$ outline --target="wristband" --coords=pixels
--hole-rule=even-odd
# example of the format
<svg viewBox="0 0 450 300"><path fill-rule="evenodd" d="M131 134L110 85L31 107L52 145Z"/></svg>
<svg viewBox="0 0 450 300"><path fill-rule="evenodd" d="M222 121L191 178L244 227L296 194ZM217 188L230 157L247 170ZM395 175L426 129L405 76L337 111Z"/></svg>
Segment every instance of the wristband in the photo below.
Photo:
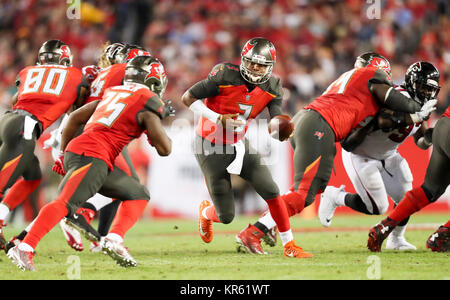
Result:
<svg viewBox="0 0 450 300"><path fill-rule="evenodd" d="M190 110L194 112L194 114L198 114L207 119L215 123L218 123L221 115L213 111L206 106L203 101L199 100L194 101L189 107Z"/></svg>

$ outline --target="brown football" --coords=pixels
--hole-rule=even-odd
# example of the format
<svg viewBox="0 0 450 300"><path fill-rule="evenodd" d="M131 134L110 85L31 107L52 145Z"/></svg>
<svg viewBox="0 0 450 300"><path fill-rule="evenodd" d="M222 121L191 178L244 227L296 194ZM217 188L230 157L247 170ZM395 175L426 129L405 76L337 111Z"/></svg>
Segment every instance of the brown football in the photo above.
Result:
<svg viewBox="0 0 450 300"><path fill-rule="evenodd" d="M292 133L294 129L294 125L292 122L290 117L286 115L278 115L271 119L268 125L268 129L269 133L273 138L278 139L281 141L288 139Z"/></svg>

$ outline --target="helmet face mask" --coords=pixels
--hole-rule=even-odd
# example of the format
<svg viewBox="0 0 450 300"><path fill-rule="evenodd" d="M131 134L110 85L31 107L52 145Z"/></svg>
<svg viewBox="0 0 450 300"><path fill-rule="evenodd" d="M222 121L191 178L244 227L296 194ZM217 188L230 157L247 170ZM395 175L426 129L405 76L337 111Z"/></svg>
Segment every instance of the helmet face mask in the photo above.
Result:
<svg viewBox="0 0 450 300"><path fill-rule="evenodd" d="M125 45L122 43L114 43L105 48L105 55L107 59L111 65L117 63L117 61L116 56L119 52Z"/></svg>
<svg viewBox="0 0 450 300"><path fill-rule="evenodd" d="M264 38L253 38L246 43L241 53L240 73L245 80L252 84L261 84L269 80L273 70L274 65L276 61L276 51L274 46L271 42ZM256 71L261 68L261 72Z"/></svg>
<svg viewBox="0 0 450 300"><path fill-rule="evenodd" d="M440 90L439 82L440 78L439 71L431 64L427 62L416 62L409 67L405 75L405 87L407 91L411 96L414 100L422 105L426 102L432 99L436 98Z"/></svg>
<svg viewBox="0 0 450 300"><path fill-rule="evenodd" d="M168 82L164 67L160 61L153 57L149 56L137 56L129 61L125 71L124 82L137 83L146 85L151 90L161 98L164 93Z"/></svg>
<svg viewBox="0 0 450 300"><path fill-rule="evenodd" d="M41 65L54 64L68 66L72 66L72 59L73 57L70 50L69 46L68 46L59 40L49 40L44 43L41 47L38 54L38 64Z"/></svg>

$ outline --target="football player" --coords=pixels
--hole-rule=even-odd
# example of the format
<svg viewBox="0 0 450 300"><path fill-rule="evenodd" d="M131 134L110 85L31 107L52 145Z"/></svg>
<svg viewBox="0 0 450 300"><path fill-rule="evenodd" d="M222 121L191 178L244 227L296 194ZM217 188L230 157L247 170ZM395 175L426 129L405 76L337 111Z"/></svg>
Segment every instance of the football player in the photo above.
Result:
<svg viewBox="0 0 450 300"><path fill-rule="evenodd" d="M76 213L84 218L73 218L73 216L69 216L60 223L61 228L68 244L75 250L80 251L84 248L80 234L77 230L81 230L91 242L90 250L95 251L101 250L97 240L101 237L106 236L120 203L121 202L97 195L92 199L86 201ZM88 103L101 99L106 88L122 84L127 62L134 57L139 55L151 55L148 51L138 45L134 45L119 43L113 43L105 48L99 62L102 68L91 84L90 94L85 102ZM115 165L118 171L122 171L139 181L139 179L128 153L127 147L124 147L120 155L116 158ZM99 217L98 232L89 226L87 226L94 217L97 211L99 211ZM55 160L59 160L59 143L54 143L53 147L58 153ZM65 120L62 120L58 136L60 141L60 135L65 125ZM23 239L23 234L19 236Z"/></svg>
<svg viewBox="0 0 450 300"><path fill-rule="evenodd" d="M0 121L0 195L2 196L9 187L10 189L0 204L0 249L5 249L6 245L2 230L9 212L25 200L40 184L42 177L38 159L34 152L35 145L42 132L55 122L63 114L73 106L78 107L82 105L89 89L89 84L83 76L80 70L72 66L72 56L69 46L59 40L48 40L39 48L37 65L27 67L20 71L16 83L18 91L14 97L12 109L6 112Z"/></svg>
<svg viewBox="0 0 450 300"><path fill-rule="evenodd" d="M437 200L443 194L450 183L450 107L448 107L433 129L432 138L433 150L429 162L423 184L407 192L401 201L389 215L377 225L370 229L367 245L368 249L373 252L380 252L383 242L395 228L411 215ZM445 252L450 250L450 228L448 222L439 228L427 241L427 247L435 251Z"/></svg>
<svg viewBox="0 0 450 300"><path fill-rule="evenodd" d="M409 99L394 88L390 78L390 64L384 57L376 53L370 52L361 55L357 58L353 69L344 73L328 87L324 93L297 113L293 118L295 128L294 133L290 140L294 151L293 163L294 167L294 185L289 192L281 197L287 208L289 216L297 215L306 207L312 204L316 195L322 192L326 187L332 172L334 158L336 153L335 143L343 140L357 127L362 127L371 121L382 106L395 111L400 111L412 114L420 120L424 115L419 104ZM252 225L241 231L237 237L238 246L252 253L261 253L261 238L270 238L267 234L276 226L270 211Z"/></svg>
<svg viewBox="0 0 450 300"><path fill-rule="evenodd" d="M196 133L194 150L196 158L203 173L208 190L212 200L212 204L207 200L202 201L199 207L199 233L203 241L207 243L211 242L213 238L213 222L218 222L226 224L232 222L235 212L234 202L230 178L230 174L236 174L248 182L267 203L280 231L281 239L283 243L285 256L302 258L313 256L295 244L284 204L281 200L278 187L274 181L268 167L262 163L261 157L249 144L248 140L244 138L248 126L248 122L258 116L267 106L271 118L281 114L282 87L279 79L272 76L272 72L276 59L276 51L274 46L267 38L251 38L244 46L241 53L241 62L240 66L229 63L218 64L212 70L207 78L193 85L182 97L182 101L195 115L200 117Z"/></svg>
<svg viewBox="0 0 450 300"><path fill-rule="evenodd" d="M377 126L373 126L370 133L364 135L364 140L350 152L345 150L345 141L343 141L342 160L348 175L357 193L353 194L345 192L344 186L337 188L329 185L322 194L318 212L319 219L323 226L329 227L336 208L340 206L348 206L354 210L368 215L383 214L387 211L389 205L388 194L397 206L406 192L412 189L412 174L407 162L397 150L401 143L409 136L413 136L418 147L426 151L431 145L431 135L426 122L416 123L412 120L405 126L404 122L392 122L391 120L400 114L390 114L383 111L378 115ZM440 75L438 70L431 64L427 62L416 62L409 67L405 75L404 85L395 88L422 106L426 103L433 111L437 100L435 100L440 89L439 84ZM416 250L415 246L407 242L404 236L407 219L390 234L386 245L386 249L401 250ZM394 127L383 128L390 120ZM368 130L364 127L361 131Z"/></svg>
<svg viewBox="0 0 450 300"><path fill-rule="evenodd" d="M150 56L137 56L127 64L123 85L108 88L105 92L102 101L93 101L72 113L63 132L61 147L65 151L63 167L66 173L59 187L59 196L52 202L43 207L30 230L22 242L8 251L8 257L20 268L26 270L34 270L33 253L40 240L66 215L74 214L81 204L98 192L110 197L128 201L122 202L111 230L102 242L102 249L122 266L136 266L136 262L122 243L124 234L134 225L142 213L149 199L148 189L133 178L125 175L118 178L112 178L115 159L126 145L145 131L152 146L156 148L159 155L166 156L171 153L171 141L162 127L161 119L174 112L172 107L163 102L158 95L165 89L161 62ZM126 183L127 189L117 189L117 179ZM77 130L86 123L83 133L75 138Z"/></svg>

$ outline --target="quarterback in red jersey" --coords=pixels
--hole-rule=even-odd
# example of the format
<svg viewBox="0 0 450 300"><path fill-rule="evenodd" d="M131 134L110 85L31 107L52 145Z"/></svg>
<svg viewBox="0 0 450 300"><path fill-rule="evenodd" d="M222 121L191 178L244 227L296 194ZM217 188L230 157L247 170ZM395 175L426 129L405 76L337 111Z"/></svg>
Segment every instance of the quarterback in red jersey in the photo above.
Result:
<svg viewBox="0 0 450 300"><path fill-rule="evenodd" d="M269 169L262 162L262 158L250 145L248 140L244 138L249 122L262 112L267 106L271 118L281 115L282 87L279 78L272 77L272 72L276 59L276 53L274 45L268 40L264 38L253 38L245 44L241 53L241 62L240 66L227 63L220 64L214 67L207 78L197 83L185 92L182 98L183 103L200 118L196 132L195 149L195 156L202 170L213 204L206 200L201 203L199 209L199 233L203 241L209 243L213 237L213 222L228 224L233 220L235 212L230 174L236 174L251 184L259 195L266 201L273 216L279 226L281 238L285 249L284 256L302 258L313 256L295 244L284 204L280 199L279 188L273 180ZM204 103L201 99L206 99Z"/></svg>
<svg viewBox="0 0 450 300"><path fill-rule="evenodd" d="M27 67L20 71L17 80L18 91L14 98L14 104L11 110L7 111L0 121L0 196L2 197L6 190L11 187L0 205L0 249L4 249L5 243L1 228L5 225L5 219L9 212L25 200L37 187L41 181L42 176L38 159L34 152L36 141L45 129L55 122L58 118L73 106L77 107L81 106L87 93L89 85L79 69L72 67L72 57L69 47L59 40L49 40L42 45L38 54L38 65Z"/></svg>
<svg viewBox="0 0 450 300"><path fill-rule="evenodd" d="M8 255L18 267L27 270L34 270L33 251L39 242L64 216L74 213L81 204L98 192L124 201L116 217L112 228L102 243L102 249L122 266L136 266L136 262L122 244L124 234L135 224L142 213L149 199L149 194L146 188L130 177L126 176L122 178L128 181L128 189L119 191L108 183L115 159L126 145L145 131L151 144L161 156L168 156L171 151L171 141L162 127L161 119L174 112L172 107L161 100L159 96L165 87L162 80L161 65L157 59L149 56L137 56L128 63L124 79L125 84L107 89L102 100L87 104L71 114L68 123L63 132L61 148L65 150L64 167L67 172L59 187L59 196L52 202L43 207L30 230L22 242L8 251ZM82 134L73 138L81 125L87 123Z"/></svg>
<svg viewBox="0 0 450 300"><path fill-rule="evenodd" d="M365 53L357 58L354 69L346 72L330 85L325 92L293 117L295 129L290 143L294 149L293 163L294 167L294 184L290 192L281 196L287 208L289 216L297 215L306 207L313 203L316 195L322 192L326 187L332 171L336 149L335 143L345 139L353 130L370 122L378 111L380 107L384 106L393 110L413 114L421 109L420 105L416 103L393 88L390 78L390 66L388 60L376 53ZM261 248L260 243L261 238L273 244L268 233L276 226L270 213L266 213L258 222L241 231L238 237L244 249L254 253L259 253Z"/></svg>

